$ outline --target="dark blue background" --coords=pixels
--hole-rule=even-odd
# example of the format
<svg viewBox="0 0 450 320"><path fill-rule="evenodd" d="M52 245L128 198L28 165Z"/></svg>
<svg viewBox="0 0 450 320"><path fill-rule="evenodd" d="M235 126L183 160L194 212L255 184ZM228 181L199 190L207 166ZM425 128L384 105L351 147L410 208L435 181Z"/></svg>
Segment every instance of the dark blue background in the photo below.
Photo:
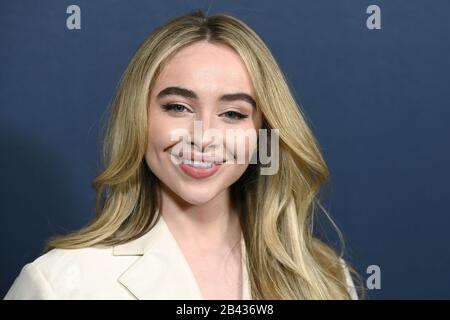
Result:
<svg viewBox="0 0 450 320"><path fill-rule="evenodd" d="M23 265L39 256L45 239L53 234L77 229L86 224L94 213L94 193L90 183L99 168L99 130L121 75L137 47L150 31L171 17L198 8L209 9L209 14L225 12L240 18L256 31L268 45L285 73L296 97L302 105L321 146L331 172L331 188L325 205L346 236L349 247L349 258L364 276L368 265L375 264L381 267L381 289L368 292L372 299L415 298L450 298L449 204L450 186L450 114L449 107L450 61L450 1L363 1L359 0L299 1L171 1L2 1L0 8L0 107L1 188L0 297L4 295ZM81 7L81 30L67 30L66 25L66 7L74 3ZM366 9L371 3L381 6L382 30L368 30Z"/></svg>

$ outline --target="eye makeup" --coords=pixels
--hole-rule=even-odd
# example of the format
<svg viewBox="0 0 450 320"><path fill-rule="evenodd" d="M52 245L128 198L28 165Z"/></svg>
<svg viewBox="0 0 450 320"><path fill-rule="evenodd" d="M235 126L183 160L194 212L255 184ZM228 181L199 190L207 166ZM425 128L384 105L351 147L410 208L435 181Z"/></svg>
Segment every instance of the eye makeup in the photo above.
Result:
<svg viewBox="0 0 450 320"><path fill-rule="evenodd" d="M164 112L169 112L177 114L181 114L187 112L192 113L192 111L185 106L181 104L173 103L174 104L168 103L170 104L165 104L161 105L161 109L162 108ZM249 115L233 110L228 110L218 115L232 121L237 121L245 119L249 117Z"/></svg>

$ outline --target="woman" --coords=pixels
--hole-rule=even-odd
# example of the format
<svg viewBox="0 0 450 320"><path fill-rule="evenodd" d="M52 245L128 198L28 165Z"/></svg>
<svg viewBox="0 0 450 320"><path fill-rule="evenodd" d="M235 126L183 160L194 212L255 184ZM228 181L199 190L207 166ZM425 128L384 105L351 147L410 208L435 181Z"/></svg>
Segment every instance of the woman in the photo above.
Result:
<svg viewBox="0 0 450 320"><path fill-rule="evenodd" d="M96 217L89 225L77 232L51 239L48 244L49 251L24 267L5 298L10 299L322 299L356 299L357 295L349 271L350 267L328 246L312 236L312 224L319 188L327 181L328 171L318 145L289 89L285 79L269 50L256 33L238 19L225 15L205 17L201 10L173 19L155 30L141 45L128 65L115 98L104 141L104 170L93 182L97 195ZM268 163L251 163L250 158L266 149L270 149L273 172L262 174ZM269 130L269 143L256 134L261 129ZM239 149L243 153L245 161L236 161Z"/></svg>

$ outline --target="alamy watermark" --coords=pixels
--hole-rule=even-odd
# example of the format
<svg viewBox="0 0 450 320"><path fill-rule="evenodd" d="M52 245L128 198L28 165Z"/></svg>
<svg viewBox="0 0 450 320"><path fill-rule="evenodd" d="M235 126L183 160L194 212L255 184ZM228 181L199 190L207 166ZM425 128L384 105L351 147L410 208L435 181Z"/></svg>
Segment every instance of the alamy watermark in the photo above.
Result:
<svg viewBox="0 0 450 320"><path fill-rule="evenodd" d="M202 131L203 121L194 121L194 131L193 138L190 131L186 129L176 129L171 132L171 141L177 141L171 152L171 159L174 164L179 165L185 159L192 159L195 161L201 161L222 162L229 164L260 164L260 175L273 175L277 173L279 168L279 129L259 129L258 132L254 129L225 129L225 136L220 129L210 128ZM192 150L192 144L198 147L204 140L209 141L203 152L196 152ZM270 132L270 142L267 140Z"/></svg>
<svg viewBox="0 0 450 320"><path fill-rule="evenodd" d="M381 270L380 266L376 265L369 265L366 270L366 273L369 275L366 280L366 288L370 290L379 289L377 290L381 289Z"/></svg>

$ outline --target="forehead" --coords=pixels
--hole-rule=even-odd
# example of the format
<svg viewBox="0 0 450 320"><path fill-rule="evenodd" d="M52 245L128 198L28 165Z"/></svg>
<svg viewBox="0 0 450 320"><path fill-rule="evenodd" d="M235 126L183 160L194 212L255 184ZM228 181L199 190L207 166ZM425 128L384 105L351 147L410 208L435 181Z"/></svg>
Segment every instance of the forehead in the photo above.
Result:
<svg viewBox="0 0 450 320"><path fill-rule="evenodd" d="M239 91L254 94L253 87L250 76L243 61L237 53L231 48L226 45L202 41L190 45L180 50L166 63L157 79L155 83L155 89L176 85L188 88L196 92L201 96L203 94L220 94Z"/></svg>

